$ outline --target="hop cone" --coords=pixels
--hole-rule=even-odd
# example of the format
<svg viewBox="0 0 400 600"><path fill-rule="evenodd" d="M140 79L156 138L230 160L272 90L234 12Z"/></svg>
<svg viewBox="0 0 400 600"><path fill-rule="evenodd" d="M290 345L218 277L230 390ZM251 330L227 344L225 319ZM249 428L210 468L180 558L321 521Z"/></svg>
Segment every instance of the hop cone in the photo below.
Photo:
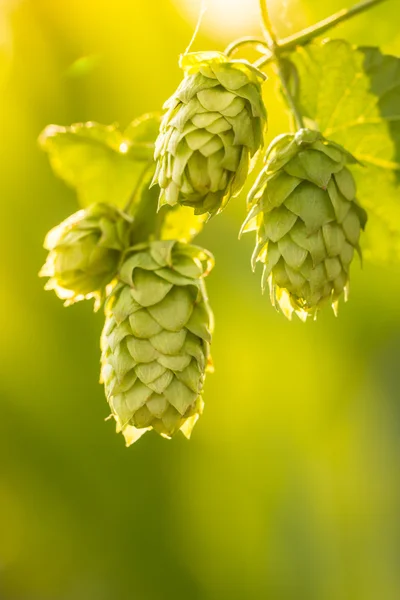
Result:
<svg viewBox="0 0 400 600"><path fill-rule="evenodd" d="M213 325L213 318L208 302L203 279L212 267L213 259L209 253L197 247L174 241L157 241L136 246L128 251L128 255L120 271L119 282L106 303L106 321L102 335L102 370L101 379L105 386L106 395L117 424L117 431L122 431L128 445L137 440L143 433L152 428L163 436L169 438L180 430L188 437L203 408L202 392L205 374L211 363L209 347Z"/></svg>
<svg viewBox="0 0 400 600"><path fill-rule="evenodd" d="M366 212L355 202L356 190L354 179L346 165L357 161L344 148L323 138L319 132L303 129L293 135L282 135L273 142L267 154L265 166L249 195L250 210L241 231L256 230L257 240L252 259L253 269L258 260L264 264L262 283L263 290L268 280L273 305L277 304L289 319L295 311L303 321L309 316L316 316L318 309L325 303L330 302L336 314L338 300L344 291L345 301L348 295L349 269L356 249L361 255L359 246L360 230L364 229L367 219Z"/></svg>
<svg viewBox="0 0 400 600"><path fill-rule="evenodd" d="M249 161L263 145L263 132L266 122L266 113L261 94L261 83L265 76L248 62L229 60L224 54L216 52L189 53L181 58L181 65L185 73L184 79L174 94L165 104L167 111L162 121L159 136L156 143L155 157L157 164L154 180L161 188L159 206L181 204L193 207L196 214L220 212L231 197L239 193L249 172Z"/></svg>
<svg viewBox="0 0 400 600"><path fill-rule="evenodd" d="M58 296L66 301L64 305L69 305L77 301L94 297L98 305L106 287L116 274L121 256L121 251L129 245L129 232L130 224L128 217L113 207L105 204L95 204L84 210L78 211L49 232L45 240L45 248L49 250L49 254L45 264L40 272L40 276L50 277L45 289L54 289Z"/></svg>

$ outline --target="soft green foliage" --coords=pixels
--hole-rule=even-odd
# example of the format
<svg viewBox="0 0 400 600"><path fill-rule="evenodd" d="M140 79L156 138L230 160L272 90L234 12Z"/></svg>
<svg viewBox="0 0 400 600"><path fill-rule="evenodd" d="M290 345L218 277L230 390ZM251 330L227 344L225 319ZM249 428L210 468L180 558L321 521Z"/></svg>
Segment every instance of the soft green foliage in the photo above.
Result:
<svg viewBox="0 0 400 600"><path fill-rule="evenodd" d="M48 152L50 161L55 173L69 185L75 188L81 205L86 206L96 202L107 202L122 208L126 205L135 187L140 181L145 170L151 167L155 140L159 119L158 115L146 115L135 121L123 132L115 125L107 126L92 122L72 125L68 127L50 125L44 130L39 139L42 149Z"/></svg>
<svg viewBox="0 0 400 600"><path fill-rule="evenodd" d="M196 214L208 213L212 215L223 210L230 198L239 194L248 176L250 166L249 161L263 145L263 137L266 121L266 111L261 98L261 83L265 77L260 71L246 61L230 61L224 54L216 52L198 52L180 57L185 76L177 90L164 106L168 110L162 120L159 137L156 143L155 157L158 161L154 180L161 186L160 206L181 204L193 207Z"/></svg>
<svg viewBox="0 0 400 600"><path fill-rule="evenodd" d="M158 134L159 124L159 115L146 114L135 120L122 132L115 125L109 126L94 123L76 124L66 127L50 125L42 133L39 140L42 148L48 153L51 165L56 175L76 190L80 204L84 207L96 202L103 202L122 208L129 204L134 216L133 237L134 241L142 241L155 235L161 239L177 239L188 242L200 232L205 220L205 216L197 216L188 208L181 206L163 208L158 217L156 214L159 189L149 191L149 186L155 167L153 160L154 143Z"/></svg>
<svg viewBox="0 0 400 600"><path fill-rule="evenodd" d="M297 68L300 81L299 92L299 102L302 113L318 127L323 135L341 144L362 163L352 169L357 183L359 200L370 216L365 238L366 249L365 256L373 259L400 260L400 64L400 60L392 56L384 56L378 48L357 48L342 40L333 40L322 44L313 43L304 48L300 48L293 54L292 59Z"/></svg>
<svg viewBox="0 0 400 600"><path fill-rule="evenodd" d="M367 219L366 213L356 202L356 186L347 165L356 163L355 159L340 146L325 139L316 131L303 129L294 134L280 135L271 145L266 157L266 163L248 197L250 210L241 231L256 231L257 238L252 260L253 268L258 260L264 264L262 280L263 291L268 281L273 306L277 304L289 319L294 311L303 320L316 315L321 306L330 302L336 312L339 297L345 292L345 300L348 294L349 272L355 249L360 252L359 242L360 232L365 226Z"/></svg>
<svg viewBox="0 0 400 600"><path fill-rule="evenodd" d="M46 262L40 272L40 276L50 278L45 288L49 290L53 289L60 298L64 300L66 306L74 303L80 300L94 298L96 309L103 297L107 286L116 275L122 254L129 244L131 220L128 216L112 206L105 204L94 204L88 208L75 213L47 234L44 245L49 252Z"/></svg>
<svg viewBox="0 0 400 600"><path fill-rule="evenodd" d="M203 409L202 392L206 370L210 367L210 353L209 348L213 326L213 319L203 280L213 266L213 257L200 248L173 241L157 241L149 244L143 244L130 249L120 270L119 282L107 301L105 326L102 335L102 376L108 401L117 424L117 431L122 431L128 446L152 428L164 437L170 437L180 430L188 437Z"/></svg>

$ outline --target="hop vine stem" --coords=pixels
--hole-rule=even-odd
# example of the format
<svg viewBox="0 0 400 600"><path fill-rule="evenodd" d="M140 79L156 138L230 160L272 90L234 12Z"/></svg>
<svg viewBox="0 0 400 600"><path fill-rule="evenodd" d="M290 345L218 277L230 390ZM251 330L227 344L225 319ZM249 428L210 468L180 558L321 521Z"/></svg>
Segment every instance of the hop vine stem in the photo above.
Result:
<svg viewBox="0 0 400 600"><path fill-rule="evenodd" d="M271 53L275 54L278 45L276 35L270 18L268 9L267 0L259 0L261 14L262 20L261 19L262 30L267 43L267 45Z"/></svg>
<svg viewBox="0 0 400 600"><path fill-rule="evenodd" d="M131 208L137 196L140 191L145 178L154 164L153 160L150 160L144 167L142 171L139 176L131 195L123 209L126 214L129 214Z"/></svg>
<svg viewBox="0 0 400 600"><path fill-rule="evenodd" d="M277 73L280 79L282 90L289 108L293 116L295 123L297 129L302 129L304 126L302 115L290 90L289 82L285 73L284 63L281 57L280 47L269 15L267 0L259 0L262 22L262 28L269 50L275 61Z"/></svg>
<svg viewBox="0 0 400 600"><path fill-rule="evenodd" d="M344 9L310 27L294 35L284 38L277 43L280 53L286 53L292 51L298 46L303 46L335 27L339 24L348 20L388 0L364 0L348 9ZM257 61L256 65L259 69L275 59L274 55L269 51L265 57Z"/></svg>
<svg viewBox="0 0 400 600"><path fill-rule="evenodd" d="M261 38L253 37L249 36L245 36L234 41L226 47L225 51L224 51L226 55L230 56L242 47L250 45L257 47L262 48L264 53L268 52L268 47L265 40Z"/></svg>
<svg viewBox="0 0 400 600"><path fill-rule="evenodd" d="M316 37L317 37L325 33L339 24L348 20L364 12L377 5L381 4L388 0L364 0L348 9L344 9L295 35L283 39L279 44L281 51L289 51L300 45L305 45Z"/></svg>
<svg viewBox="0 0 400 600"><path fill-rule="evenodd" d="M259 0L261 15L262 29L268 51L265 56L257 61L254 65L260 68L271 62L276 62L277 73L281 81L282 89L289 107L293 115L297 127L300 128L304 127L302 116L290 91L289 84L285 74L284 65L282 58L282 54L293 50L298 46L304 46L315 38L325 33L340 23L346 21L359 14L368 10L373 7L386 1L387 0L363 0L349 9L344 9L320 22L294 35L278 41L269 14L267 0ZM242 45L252 43L260 45L259 40L255 39L251 42L251 38L243 38L231 44L226 50L228 54L234 51Z"/></svg>

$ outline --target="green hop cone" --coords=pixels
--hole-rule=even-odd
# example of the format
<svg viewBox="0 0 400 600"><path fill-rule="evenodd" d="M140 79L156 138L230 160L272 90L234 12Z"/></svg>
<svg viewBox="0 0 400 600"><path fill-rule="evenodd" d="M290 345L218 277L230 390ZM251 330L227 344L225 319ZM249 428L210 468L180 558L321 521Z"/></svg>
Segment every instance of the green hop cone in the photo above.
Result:
<svg viewBox="0 0 400 600"><path fill-rule="evenodd" d="M213 266L213 258L209 253L198 247L175 241L156 241L142 244L129 249L119 274L119 281L106 303L106 320L101 339L102 355L101 381L105 384L106 396L117 425L117 430L122 432L128 446L151 428L168 439L180 430L188 438L203 409L202 393L206 371L211 369L210 346L213 324L213 316L209 306L203 279Z"/></svg>
<svg viewBox="0 0 400 600"><path fill-rule="evenodd" d="M46 237L44 246L49 252L47 259L39 274L41 276L50 278L44 289L53 289L59 297L65 301L65 305L69 305L84 299L95 298L95 309L99 306L105 292L106 287L116 275L123 250L129 245L129 233L131 225L129 217L114 207L104 204L94 204L86 209L78 211L49 232Z"/></svg>
<svg viewBox="0 0 400 600"><path fill-rule="evenodd" d="M367 213L356 203L356 186L352 175L346 165L358 162L355 158L339 145L325 139L319 132L303 129L294 134L279 136L271 145L267 153L265 165L248 196L249 212L241 231L256 231L256 245L252 259L253 270L258 260L263 264L262 289L269 283L272 304L278 306L289 319L294 312L304 321L309 316L315 317L319 308L326 303L331 303L336 315L339 297L344 293L345 301L348 295L349 271L355 249L361 255L359 244L360 233L367 223Z"/></svg>
<svg viewBox="0 0 400 600"><path fill-rule="evenodd" d="M222 210L230 198L236 196L242 188L250 168L250 160L263 145L263 135L266 124L266 111L262 100L261 83L266 77L247 61L231 60L224 54L217 52L189 53L181 57L181 66L185 73L184 79L174 94L164 105L167 111L163 118L155 150L156 170L153 182L158 183L161 189L159 206L180 204L193 207L196 214L208 213L212 215Z"/></svg>

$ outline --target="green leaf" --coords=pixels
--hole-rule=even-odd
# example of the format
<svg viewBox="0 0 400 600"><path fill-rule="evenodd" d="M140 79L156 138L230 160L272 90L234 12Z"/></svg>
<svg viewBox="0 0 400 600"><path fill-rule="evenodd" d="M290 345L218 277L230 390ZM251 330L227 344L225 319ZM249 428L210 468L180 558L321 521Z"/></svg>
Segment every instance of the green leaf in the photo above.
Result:
<svg viewBox="0 0 400 600"><path fill-rule="evenodd" d="M292 55L300 80L299 101L301 110L306 119L307 125L317 124L324 136L342 145L360 161L361 165L350 166L357 184L359 201L368 212L369 217L364 242L366 247L365 256L377 260L400 259L400 59L392 56L385 56L376 48L356 48L342 40L334 40L324 43L315 43L299 49Z"/></svg>
<svg viewBox="0 0 400 600"><path fill-rule="evenodd" d="M39 138L41 147L47 152L55 174L76 190L81 206L87 206L95 202L105 202L123 208L134 195L133 201L129 209L134 218L132 237L135 244L152 238L173 239L189 242L200 232L206 219L206 215L196 216L191 208L178 206L174 207L165 207L157 214L158 197L161 191L157 185L149 188L154 172L153 156L155 140L158 134L160 118L158 114L147 114L134 121L122 132L115 125L107 126L95 123L76 124L66 127L51 125L46 128Z"/></svg>
<svg viewBox="0 0 400 600"><path fill-rule="evenodd" d="M153 159L154 153L154 147L155 141L158 135L160 125L161 117L160 113L147 113L136 119L125 129L124 134L125 140L129 140L128 156L133 159L147 161Z"/></svg>
<svg viewBox="0 0 400 600"><path fill-rule="evenodd" d="M126 204L143 177L144 171L148 169L153 159L154 144L158 129L159 119L158 115L143 115L145 116L135 121L122 133L115 124L107 126L91 122L64 127L50 124L42 133L39 139L40 147L48 153L50 162L55 174L76 190L80 204L85 207L95 202L107 202L122 208Z"/></svg>

